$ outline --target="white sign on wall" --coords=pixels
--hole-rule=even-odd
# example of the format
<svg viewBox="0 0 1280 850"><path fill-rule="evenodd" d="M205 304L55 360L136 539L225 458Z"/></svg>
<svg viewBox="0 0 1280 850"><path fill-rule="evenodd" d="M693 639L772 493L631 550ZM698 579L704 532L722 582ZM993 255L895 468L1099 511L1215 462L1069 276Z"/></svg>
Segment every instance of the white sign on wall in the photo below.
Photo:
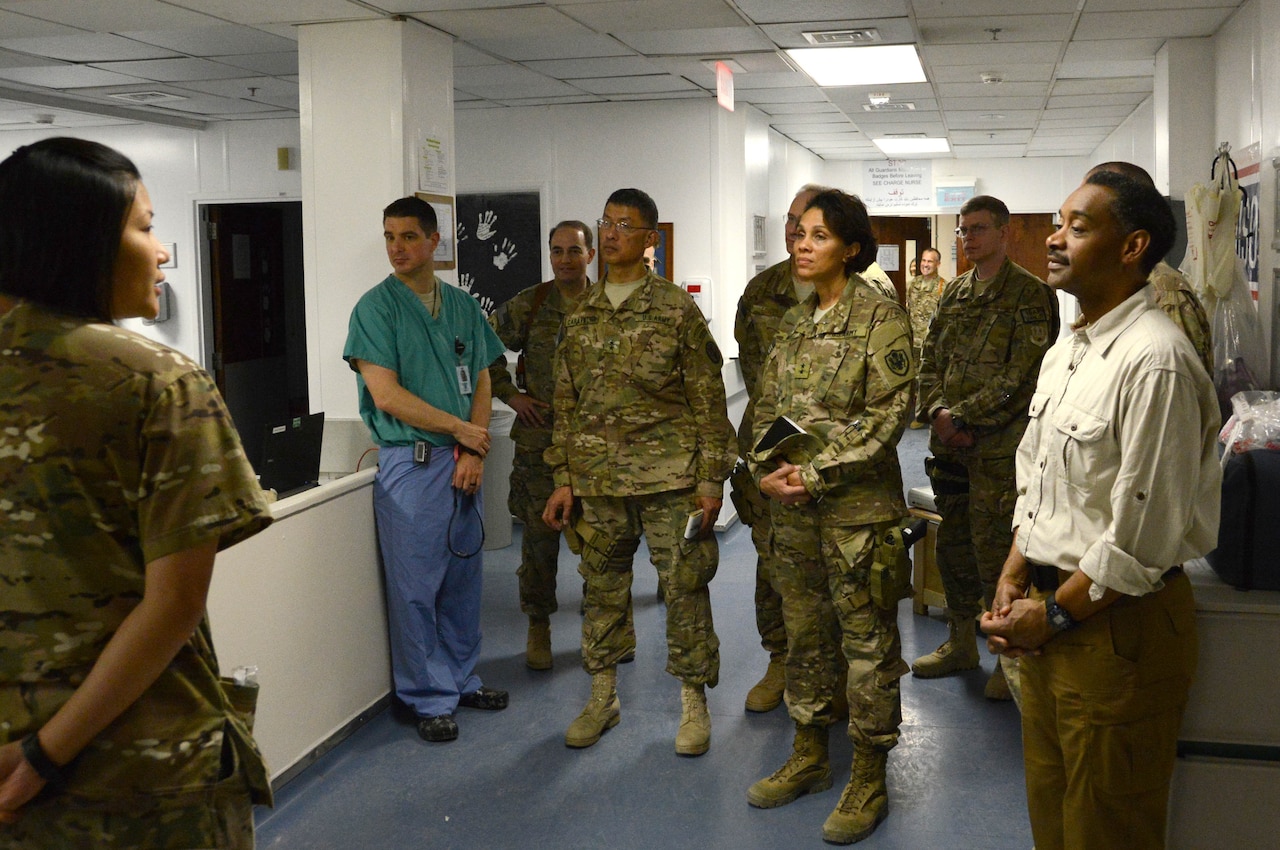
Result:
<svg viewBox="0 0 1280 850"><path fill-rule="evenodd" d="M862 199L868 208L877 212L889 210L932 208L935 202L932 192L932 162L928 160L884 160L864 163Z"/></svg>

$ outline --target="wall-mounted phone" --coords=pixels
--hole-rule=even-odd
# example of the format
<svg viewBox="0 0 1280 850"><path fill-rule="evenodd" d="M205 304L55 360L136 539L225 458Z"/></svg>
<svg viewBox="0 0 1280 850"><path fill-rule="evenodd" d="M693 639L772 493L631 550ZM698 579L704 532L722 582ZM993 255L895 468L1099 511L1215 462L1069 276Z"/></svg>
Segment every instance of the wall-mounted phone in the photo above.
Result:
<svg viewBox="0 0 1280 850"><path fill-rule="evenodd" d="M161 281L159 285L158 299L159 307L156 317L153 319L142 319L144 325L152 325L168 321L171 316L173 292L170 284L166 281Z"/></svg>
<svg viewBox="0 0 1280 850"><path fill-rule="evenodd" d="M699 277L686 279L681 284L682 288L686 290L693 299L709 322L712 316L712 282L710 278Z"/></svg>

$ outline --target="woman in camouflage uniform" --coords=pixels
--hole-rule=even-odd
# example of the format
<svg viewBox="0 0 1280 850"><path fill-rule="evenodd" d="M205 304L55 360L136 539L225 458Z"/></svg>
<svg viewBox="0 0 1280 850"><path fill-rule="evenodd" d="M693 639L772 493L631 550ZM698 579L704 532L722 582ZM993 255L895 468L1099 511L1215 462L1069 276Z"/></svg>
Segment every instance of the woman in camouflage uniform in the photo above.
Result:
<svg viewBox="0 0 1280 850"><path fill-rule="evenodd" d="M181 354L111 323L116 319L157 316L161 266L169 257L152 230L151 202L132 162L111 148L77 139L53 138L19 149L0 165L0 743L0 846L7 848L252 848L252 803L271 800L265 767L233 698L245 696L220 684L204 609L216 551L262 530L272 518L211 376Z"/></svg>
<svg viewBox="0 0 1280 850"><path fill-rule="evenodd" d="M832 786L827 748L836 665L848 665L849 734L855 745L851 778L840 801L822 828L825 841L848 844L869 836L887 813L886 754L897 741L901 715L898 680L908 669L902 658L894 603L884 607L872 598L871 572L879 541L906 513L896 446L909 416L915 368L908 315L897 303L866 284L859 275L876 256L876 243L865 207L857 197L833 190L814 197L801 218L794 262L798 279L814 282L815 292L785 315L762 375L762 388L753 425L757 442L780 417L787 417L807 432L775 452L755 451L751 458L761 491L770 498L774 546L788 640L786 701L797 728L793 753L783 767L748 790L749 803L771 808Z"/></svg>

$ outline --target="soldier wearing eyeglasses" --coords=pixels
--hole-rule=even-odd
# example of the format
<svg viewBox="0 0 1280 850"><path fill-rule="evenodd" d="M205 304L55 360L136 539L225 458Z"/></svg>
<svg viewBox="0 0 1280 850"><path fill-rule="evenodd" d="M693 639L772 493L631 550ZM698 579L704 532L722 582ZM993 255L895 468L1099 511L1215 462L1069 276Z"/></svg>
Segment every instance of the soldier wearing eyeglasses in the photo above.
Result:
<svg viewBox="0 0 1280 850"><path fill-rule="evenodd" d="M950 636L937 650L916 660L911 668L917 677L932 678L979 667L974 620L994 596L995 585L1011 544L1012 513L1015 501L1015 453L1028 421L1028 409L1042 358L1057 336L1059 323L1056 297L1044 282L1008 259L1009 210L1001 200L982 194L963 204L956 233L972 268L946 285L922 349L916 419L931 426L930 448L934 456L925 461L941 521L937 537L937 562L947 601ZM987 698L1008 700L1014 695L999 663L984 689Z"/></svg>
<svg viewBox="0 0 1280 850"><path fill-rule="evenodd" d="M644 249L657 244L657 208L650 196L637 189L619 189L610 196L598 224L600 250L608 269L565 322L558 357L553 405L556 413L551 447L544 453L556 485L542 519L555 530L571 524L581 541L581 573L586 584L582 647L584 667L592 676L591 698L566 732L566 746L589 747L621 720L615 668L631 645L625 629L631 596L632 562L642 533L666 591L668 657L666 670L682 681L682 715L674 747L679 755L698 756L710 749L710 722L704 689L718 683L719 643L713 627L708 586L718 567L718 550L713 528L722 503L723 485L736 459L735 433L727 416L721 354L697 305L686 292L644 267Z"/></svg>

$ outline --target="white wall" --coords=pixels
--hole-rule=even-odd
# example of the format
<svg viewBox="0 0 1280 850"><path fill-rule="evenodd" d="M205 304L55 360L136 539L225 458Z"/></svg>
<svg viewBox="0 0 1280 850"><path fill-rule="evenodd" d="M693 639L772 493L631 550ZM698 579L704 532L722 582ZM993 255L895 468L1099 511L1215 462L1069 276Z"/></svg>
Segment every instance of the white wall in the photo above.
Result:
<svg viewBox="0 0 1280 850"><path fill-rule="evenodd" d="M219 122L202 131L150 125L127 125L32 132L17 131L0 134L0 160L18 147L52 136L69 135L106 144L129 156L139 169L156 211L155 223L159 240L176 244L177 267L165 271L174 294L172 320L148 327L133 319L124 325L177 349L202 363L203 311L200 302L197 255L196 203L201 200L236 199L300 199L300 172L277 170L276 147L299 147L298 123L291 120Z"/></svg>
<svg viewBox="0 0 1280 850"><path fill-rule="evenodd" d="M1124 161L1138 165L1154 176L1156 172L1156 133L1154 99L1148 98L1114 131L1105 139L1088 159L1088 167L1103 162ZM1166 186L1162 191L1168 192Z"/></svg>

